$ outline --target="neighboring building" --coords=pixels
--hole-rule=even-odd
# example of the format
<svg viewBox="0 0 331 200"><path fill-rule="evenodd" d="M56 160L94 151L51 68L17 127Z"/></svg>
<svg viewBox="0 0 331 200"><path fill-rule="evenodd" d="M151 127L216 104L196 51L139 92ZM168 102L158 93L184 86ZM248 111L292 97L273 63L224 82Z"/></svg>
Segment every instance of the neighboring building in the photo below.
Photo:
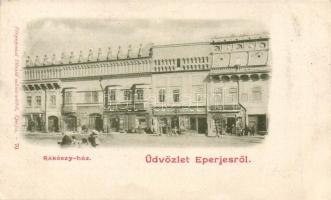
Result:
<svg viewBox="0 0 331 200"><path fill-rule="evenodd" d="M266 132L268 124L267 110L268 106L268 88L271 68L269 64L269 39L267 35L259 35L235 37L215 38L212 42L213 48L212 67L210 71L208 93L209 98L208 105L209 131L209 135L215 135L215 121L220 121L223 127L227 132L231 132L232 127L236 125L237 121L253 129L257 132Z"/></svg>
<svg viewBox="0 0 331 200"><path fill-rule="evenodd" d="M212 45L209 43L195 43L193 44L165 45L159 46L154 46L153 51L154 68L152 75L152 85L153 95L155 98L153 106L153 112L154 120L157 124L155 128L158 132L165 133L176 127L182 131L205 134L207 133L206 86L206 80L211 67L211 57Z"/></svg>
<svg viewBox="0 0 331 200"><path fill-rule="evenodd" d="M74 59L73 52L68 59L63 54L60 62L55 61L55 55L49 63L46 55L42 65L37 57L33 65L28 58L24 71L25 79L23 83L26 101L24 111L25 121L24 126L27 131L45 131L49 132L66 131L84 131L88 129L95 129L105 132L142 132L146 127L161 133L167 133L175 127L182 132L214 136L217 123L222 122L224 129L230 131L232 125L241 120L243 124L254 128L258 131L267 132L268 81L270 70L268 57L269 51L269 38L265 35L256 35L222 38L215 38L211 42L169 45L157 45L142 51L141 46L135 54L129 46L127 54L123 55L120 48L114 57L109 49L106 58L102 58L100 49L97 58L93 58L93 53L90 49L87 59L83 59L81 51L78 60Z"/></svg>

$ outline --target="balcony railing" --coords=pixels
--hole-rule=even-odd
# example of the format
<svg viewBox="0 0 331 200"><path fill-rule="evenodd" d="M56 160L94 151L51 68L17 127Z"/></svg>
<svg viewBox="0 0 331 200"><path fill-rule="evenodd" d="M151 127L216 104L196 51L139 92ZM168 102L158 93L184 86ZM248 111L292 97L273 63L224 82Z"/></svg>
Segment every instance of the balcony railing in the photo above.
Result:
<svg viewBox="0 0 331 200"><path fill-rule="evenodd" d="M78 111L77 110L77 106L74 104L68 104L70 105L65 105L63 106L63 110L61 110L65 113L69 113Z"/></svg>
<svg viewBox="0 0 331 200"><path fill-rule="evenodd" d="M115 104L107 105L105 108L106 111L144 111L145 109L144 103L136 103L135 102L134 107L132 103L117 103Z"/></svg>
<svg viewBox="0 0 331 200"><path fill-rule="evenodd" d="M210 111L238 111L242 108L238 105L213 105L209 106Z"/></svg>

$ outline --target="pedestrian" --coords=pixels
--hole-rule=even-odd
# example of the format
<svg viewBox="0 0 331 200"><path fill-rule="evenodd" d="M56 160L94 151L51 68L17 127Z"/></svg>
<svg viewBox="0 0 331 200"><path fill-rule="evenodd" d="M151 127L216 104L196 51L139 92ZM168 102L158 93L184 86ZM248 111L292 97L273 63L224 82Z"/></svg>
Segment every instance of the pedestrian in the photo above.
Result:
<svg viewBox="0 0 331 200"><path fill-rule="evenodd" d="M235 135L236 133L236 129L234 124L232 124L231 131L231 135Z"/></svg>
<svg viewBox="0 0 331 200"><path fill-rule="evenodd" d="M74 145L79 145L79 142L74 135L73 137L72 135L71 140L72 140L71 144Z"/></svg>
<svg viewBox="0 0 331 200"><path fill-rule="evenodd" d="M218 138L221 137L222 137L221 122L219 120L215 120L216 135Z"/></svg>
<svg viewBox="0 0 331 200"><path fill-rule="evenodd" d="M61 142L59 144L62 146L70 146L72 144L72 140L66 133L62 133L63 135Z"/></svg>
<svg viewBox="0 0 331 200"><path fill-rule="evenodd" d="M255 133L255 125L252 125L251 129L251 133L253 137Z"/></svg>
<svg viewBox="0 0 331 200"><path fill-rule="evenodd" d="M178 135L178 129L176 125L173 129L173 133L174 135Z"/></svg>
<svg viewBox="0 0 331 200"><path fill-rule="evenodd" d="M98 132L95 130L93 130L88 139L88 140L92 147L95 147L99 145L100 143L98 137Z"/></svg>

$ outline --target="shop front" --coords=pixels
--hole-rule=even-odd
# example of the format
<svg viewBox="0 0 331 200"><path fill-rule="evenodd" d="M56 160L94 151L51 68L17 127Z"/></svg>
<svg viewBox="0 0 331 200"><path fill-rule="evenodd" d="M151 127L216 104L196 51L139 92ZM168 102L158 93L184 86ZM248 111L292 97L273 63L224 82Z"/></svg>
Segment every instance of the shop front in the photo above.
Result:
<svg viewBox="0 0 331 200"><path fill-rule="evenodd" d="M66 131L73 132L77 131L77 117L75 113L68 113L64 115L63 116L63 129L66 133Z"/></svg>
<svg viewBox="0 0 331 200"><path fill-rule="evenodd" d="M150 118L147 112L115 112L109 111L104 113L104 122L103 120L104 128L105 132L109 133L114 132L118 132L137 133L143 133L143 131L150 127Z"/></svg>
<svg viewBox="0 0 331 200"><path fill-rule="evenodd" d="M209 112L208 115L208 120L209 124L208 131L208 136L216 136L218 132L219 133L224 134L235 135L240 134L237 132L242 130L241 129L245 127L245 117L244 112L238 111L236 112ZM240 130L238 130L238 125L239 127Z"/></svg>
<svg viewBox="0 0 331 200"><path fill-rule="evenodd" d="M252 133L252 135L256 134L260 134L263 135L267 134L267 118L266 114L261 114L257 115L248 115L248 126L250 129Z"/></svg>
<svg viewBox="0 0 331 200"><path fill-rule="evenodd" d="M25 127L26 131L33 132L39 132L44 131L45 123L44 116L46 116L42 113L31 113L29 114L25 114L24 117L24 121L23 126Z"/></svg>
<svg viewBox="0 0 331 200"><path fill-rule="evenodd" d="M49 116L48 119L48 132L59 132L59 118L56 116Z"/></svg>
<svg viewBox="0 0 331 200"><path fill-rule="evenodd" d="M207 134L207 120L205 107L154 107L153 110L154 121L156 121L154 126L155 132L163 134L169 134L177 130L181 134Z"/></svg>

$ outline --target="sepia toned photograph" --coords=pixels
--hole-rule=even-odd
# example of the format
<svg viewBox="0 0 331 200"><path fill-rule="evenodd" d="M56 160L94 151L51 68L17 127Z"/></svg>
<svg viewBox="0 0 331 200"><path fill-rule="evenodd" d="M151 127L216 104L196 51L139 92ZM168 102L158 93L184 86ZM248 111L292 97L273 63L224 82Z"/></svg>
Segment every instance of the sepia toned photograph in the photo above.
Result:
<svg viewBox="0 0 331 200"><path fill-rule="evenodd" d="M23 95L22 134L30 143L65 146L132 146L136 145L149 146L234 146L261 144L268 135L268 126L269 120L268 109L269 89L271 74L271 53L269 49L271 39L266 28L260 22L245 20L175 20L63 19L54 19L50 18L29 22L25 41L22 90Z"/></svg>
<svg viewBox="0 0 331 200"><path fill-rule="evenodd" d="M207 0L203 1L101 0L81 0L71 1L33 0L27 1L16 0L0 2L0 117L0 158L0 200L94 199L129 200L276 200L281 199L330 200L331 163L330 132L331 122L331 32L330 1L237 1Z"/></svg>

